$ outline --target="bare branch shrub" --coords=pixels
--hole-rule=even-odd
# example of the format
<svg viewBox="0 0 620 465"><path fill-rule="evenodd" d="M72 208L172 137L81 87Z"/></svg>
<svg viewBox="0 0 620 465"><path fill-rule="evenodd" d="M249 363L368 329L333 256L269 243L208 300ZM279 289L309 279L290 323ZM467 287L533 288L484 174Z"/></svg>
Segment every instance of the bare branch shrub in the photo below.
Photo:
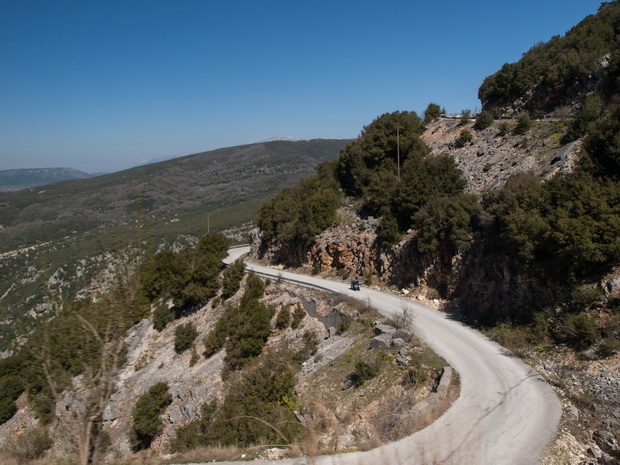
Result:
<svg viewBox="0 0 620 465"><path fill-rule="evenodd" d="M415 317L413 307L409 303L402 299L400 303L401 308L399 312L391 318L394 325L397 329L412 330Z"/></svg>
<svg viewBox="0 0 620 465"><path fill-rule="evenodd" d="M47 429L40 427L32 429L22 434L6 445L8 454L11 457L18 463L27 463L43 457L44 453L54 444L48 433Z"/></svg>
<svg viewBox="0 0 620 465"><path fill-rule="evenodd" d="M374 415L372 423L377 434L378 439L383 443L389 442L401 438L405 434L409 434L417 429L417 420L411 411L416 403L415 394L415 390L405 390L402 394L393 396L386 400L381 410Z"/></svg>

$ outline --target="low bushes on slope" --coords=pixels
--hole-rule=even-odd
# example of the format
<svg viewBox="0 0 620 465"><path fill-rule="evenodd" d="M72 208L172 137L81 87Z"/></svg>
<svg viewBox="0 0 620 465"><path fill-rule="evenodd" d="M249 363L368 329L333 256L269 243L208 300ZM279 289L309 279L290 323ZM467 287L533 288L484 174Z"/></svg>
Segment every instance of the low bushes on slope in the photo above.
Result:
<svg viewBox="0 0 620 465"><path fill-rule="evenodd" d="M270 322L273 315L274 309L264 305L258 301L263 296L264 284L261 279L254 274L250 274L247 280L245 292L239 303L235 305L229 305L224 314L218 321L215 328L208 334L204 341L205 351L205 356L210 357L221 349L226 347L226 364L228 369L238 369L250 362L260 354L271 332Z"/></svg>

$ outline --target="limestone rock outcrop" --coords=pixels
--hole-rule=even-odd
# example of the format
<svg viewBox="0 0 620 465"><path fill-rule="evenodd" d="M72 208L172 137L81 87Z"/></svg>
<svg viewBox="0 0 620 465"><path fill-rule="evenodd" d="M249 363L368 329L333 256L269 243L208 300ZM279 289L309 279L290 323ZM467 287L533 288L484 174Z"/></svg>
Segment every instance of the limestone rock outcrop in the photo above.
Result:
<svg viewBox="0 0 620 465"><path fill-rule="evenodd" d="M532 172L547 180L559 172L569 172L573 170L581 147L581 142L577 141L561 146L559 135L544 127L558 123L541 121L541 127L532 129L530 134L522 135L507 134L502 136L498 128L499 122L488 128L477 132L473 127L473 122L461 127L459 120L449 119L439 119L429 124L422 137L425 143L431 147L436 154L446 153L453 157L467 181L467 191L480 194L503 186L509 177L522 172ZM463 128L472 131L474 135L473 141L459 148L455 142ZM517 123L512 120L504 120L513 127Z"/></svg>

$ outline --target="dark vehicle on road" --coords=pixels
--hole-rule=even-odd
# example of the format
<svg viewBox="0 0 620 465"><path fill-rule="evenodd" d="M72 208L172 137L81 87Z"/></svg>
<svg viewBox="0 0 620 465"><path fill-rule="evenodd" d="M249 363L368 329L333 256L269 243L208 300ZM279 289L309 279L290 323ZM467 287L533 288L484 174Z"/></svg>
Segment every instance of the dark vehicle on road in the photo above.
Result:
<svg viewBox="0 0 620 465"><path fill-rule="evenodd" d="M351 290L358 291L360 290L360 283L358 279L354 279L351 284Z"/></svg>

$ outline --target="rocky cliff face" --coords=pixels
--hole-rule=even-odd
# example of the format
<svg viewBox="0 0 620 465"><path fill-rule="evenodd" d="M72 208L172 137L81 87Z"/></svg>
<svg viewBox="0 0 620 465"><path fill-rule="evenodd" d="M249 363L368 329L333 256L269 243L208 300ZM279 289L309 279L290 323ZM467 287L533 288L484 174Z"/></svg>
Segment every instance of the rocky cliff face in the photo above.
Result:
<svg viewBox="0 0 620 465"><path fill-rule="evenodd" d="M378 281L381 285L396 288L404 294L415 294L418 298L435 300L441 297L450 297L450 311L470 314L477 319L510 314L514 316L534 302L541 304L557 300L553 290L547 283L524 273L518 263L513 263L503 255L488 250L484 244L476 244L461 254L455 256L444 254L434 255L417 250L415 230L409 233L391 249L382 247L379 240L379 223L373 218L365 220L358 217L353 223L337 225L323 232L308 252L306 268L308 272L319 272L325 275L334 275L347 279L361 277L368 284Z"/></svg>
<svg viewBox="0 0 620 465"><path fill-rule="evenodd" d="M337 274L348 279L356 276L378 279L384 283L408 290L432 288L431 294L438 292L453 299L463 296L462 305L483 308L498 307L510 311L525 305L529 299L545 302L553 298L547 285L522 274L516 264L508 263L505 258L495 257L483 246L473 247L461 256L434 256L417 251L415 230L408 233L393 248L383 248L378 238L380 223L377 219L357 217L353 204L339 211L337 224L320 234L306 257L294 257L293 263L306 263L307 271ZM435 154L448 154L453 157L467 181L466 191L480 195L503 186L510 177L519 173L532 172L544 180L562 172L570 172L574 169L581 147L579 141L562 146L560 142L563 132L561 120L538 120L527 134L519 136L499 129L503 122L512 129L517 121L509 120L495 121L493 125L481 131L475 130L473 121L464 125L458 120L441 118L429 124L422 138ZM286 257L289 252L277 244L260 244L260 232L256 231L253 240L253 254L273 263L289 263ZM472 141L461 148L456 142L462 130L469 130L473 136Z"/></svg>
<svg viewBox="0 0 620 465"><path fill-rule="evenodd" d="M312 248L309 256L313 271L326 272L333 270L346 270L347 276L363 276L374 271L380 274L385 274L388 263L387 257L382 254L378 238L379 221L373 218L363 219L355 216L351 210L340 210L345 212L350 222L331 228L324 232Z"/></svg>
<svg viewBox="0 0 620 465"><path fill-rule="evenodd" d="M373 218L364 219L356 216L352 204L339 212L339 223L320 234L308 254L306 262L309 271L338 274L347 278L358 276L374 279L405 290L436 296L437 292L452 299L461 306L482 309L478 316L483 316L487 309L501 309L507 313L517 311L533 301L540 303L553 301L555 297L547 284L524 274L518 265L478 244L457 256L420 253L416 245L416 231L410 231L393 248L383 248L379 240L379 221ZM572 171L579 156L580 141L561 146L561 121L538 121L526 135L500 135L499 122L482 131L476 131L471 123L462 126L458 120L440 119L430 124L422 137L436 154L446 153L454 158L467 180L467 191L478 194L502 187L510 176L524 172L532 172L544 180L558 173ZM474 134L472 142L460 148L455 142L464 128ZM265 258L276 258L268 253Z"/></svg>
<svg viewBox="0 0 620 465"><path fill-rule="evenodd" d="M459 120L447 119L439 119L429 124L421 138L432 148L434 154L447 153L454 158L468 183L467 191L480 194L503 186L509 177L522 172L532 172L544 179L548 179L560 172L568 172L573 171L581 146L579 141L562 146L560 143L562 122L558 120L539 120L526 135L501 134L499 127L502 122L514 127L517 123L513 120L498 120L490 127L481 131L474 130L473 122L462 126ZM474 139L463 147L457 147L456 140L462 130L470 130Z"/></svg>

